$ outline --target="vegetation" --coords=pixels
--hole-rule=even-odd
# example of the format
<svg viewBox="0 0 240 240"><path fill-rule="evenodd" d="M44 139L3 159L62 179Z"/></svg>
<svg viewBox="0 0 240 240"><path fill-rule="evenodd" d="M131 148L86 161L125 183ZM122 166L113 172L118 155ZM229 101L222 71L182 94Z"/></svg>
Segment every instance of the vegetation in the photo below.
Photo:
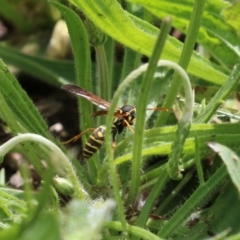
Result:
<svg viewBox="0 0 240 240"><path fill-rule="evenodd" d="M10 137L8 141L1 139L0 153L1 157L0 218L0 239L179 239L240 239L240 229L238 221L240 181L239 82L240 78L239 45L240 3L217 0L175 0L171 1L137 0L119 1L93 0L70 0L64 3L57 1L12 1L2 0L0 11L1 20L0 29L0 104L1 132ZM95 111L91 102L83 98L77 98L81 131L106 124L105 145L87 161L83 161L81 154L77 156L70 145L61 144L71 133L55 136L39 111L17 78L33 82L33 89L39 80L51 89L60 89L62 85L71 83L82 87L111 103L106 116L92 118L91 114ZM133 134L128 128L117 136L117 146L113 149L111 129L116 108L127 103L136 106L137 116ZM5 165L14 152L23 154L42 180L35 189L30 181L32 168L27 164L18 164L22 182L20 189L11 187ZM74 61L68 59L68 37L64 39L64 18L69 34ZM155 107L165 107L168 111L145 111ZM87 141L89 134L84 134L81 139L83 143ZM182 42L174 36L179 35L185 34ZM9 32L4 36L4 23ZM73 97L60 90L60 95ZM46 88L38 88L39 93L44 92ZM71 118L71 114L65 116L65 120Z"/></svg>

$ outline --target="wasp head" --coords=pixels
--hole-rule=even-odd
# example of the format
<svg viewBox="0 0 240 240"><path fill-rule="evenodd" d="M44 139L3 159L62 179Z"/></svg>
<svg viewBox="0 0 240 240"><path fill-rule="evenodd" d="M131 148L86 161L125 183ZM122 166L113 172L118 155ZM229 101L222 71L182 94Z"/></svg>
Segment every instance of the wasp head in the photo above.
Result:
<svg viewBox="0 0 240 240"><path fill-rule="evenodd" d="M124 117L123 118L130 124L128 125L133 125L135 121L136 115L136 108L134 106L128 105L126 105L120 108Z"/></svg>

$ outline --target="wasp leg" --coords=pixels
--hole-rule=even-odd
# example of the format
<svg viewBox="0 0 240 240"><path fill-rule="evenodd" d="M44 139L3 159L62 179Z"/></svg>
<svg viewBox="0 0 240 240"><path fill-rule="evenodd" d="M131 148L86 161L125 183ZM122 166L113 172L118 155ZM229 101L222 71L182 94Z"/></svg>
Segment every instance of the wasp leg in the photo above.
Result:
<svg viewBox="0 0 240 240"><path fill-rule="evenodd" d="M128 120L127 122L124 118L123 120L124 122L131 132L134 133L134 131L130 125L129 126Z"/></svg>
<svg viewBox="0 0 240 240"><path fill-rule="evenodd" d="M116 127L113 125L112 128L112 132L111 130L112 136L112 148L115 149L116 147L116 139L117 131L118 131Z"/></svg>
<svg viewBox="0 0 240 240"><path fill-rule="evenodd" d="M79 134L75 136L69 140L64 142L60 142L63 144L67 144L71 142L74 142L81 138L86 132L95 130L95 128L89 128Z"/></svg>

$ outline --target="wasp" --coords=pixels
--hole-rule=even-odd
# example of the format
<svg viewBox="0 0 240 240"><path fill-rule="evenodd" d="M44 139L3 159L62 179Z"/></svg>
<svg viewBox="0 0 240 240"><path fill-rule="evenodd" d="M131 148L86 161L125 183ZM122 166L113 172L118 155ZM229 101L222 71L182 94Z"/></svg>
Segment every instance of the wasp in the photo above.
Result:
<svg viewBox="0 0 240 240"><path fill-rule="evenodd" d="M116 145L116 135L119 134L127 127L133 132L131 127L134 123L136 118L136 107L129 105L125 105L120 108L116 108L114 113L114 117L111 131L112 135L112 146L115 147ZM98 151L103 144L104 140L104 137L106 129L106 125L102 125L94 129L90 128L88 129L66 142L64 142L65 144L77 140L84 134L88 131L93 130L88 140L85 145L83 150L83 154L84 160L87 160ZM111 104L107 101L88 91L80 87L71 84L67 84L62 86L62 90L63 89L76 95L83 97L103 110L97 111L91 115L94 116L106 115ZM163 110L167 111L167 108L150 108L146 110Z"/></svg>

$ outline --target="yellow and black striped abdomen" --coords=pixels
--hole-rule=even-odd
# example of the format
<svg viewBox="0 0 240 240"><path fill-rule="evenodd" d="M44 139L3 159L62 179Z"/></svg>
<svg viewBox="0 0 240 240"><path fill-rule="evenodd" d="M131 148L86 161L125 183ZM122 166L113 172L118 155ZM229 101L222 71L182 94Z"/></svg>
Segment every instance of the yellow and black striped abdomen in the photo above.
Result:
<svg viewBox="0 0 240 240"><path fill-rule="evenodd" d="M103 144L106 127L105 125L101 125L93 131L85 145L84 149L83 150L83 156L85 160L89 159L92 155L96 153Z"/></svg>

